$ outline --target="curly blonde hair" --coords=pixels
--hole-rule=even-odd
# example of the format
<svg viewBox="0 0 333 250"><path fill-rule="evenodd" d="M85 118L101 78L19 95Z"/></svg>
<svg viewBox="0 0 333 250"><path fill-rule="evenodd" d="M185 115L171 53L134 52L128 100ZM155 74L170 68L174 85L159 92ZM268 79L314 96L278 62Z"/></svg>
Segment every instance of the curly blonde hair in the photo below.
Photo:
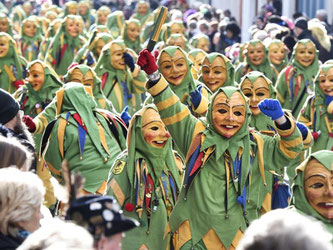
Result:
<svg viewBox="0 0 333 250"><path fill-rule="evenodd" d="M18 222L30 220L36 208L41 205L45 191L42 181L40 180L38 176L30 172L25 172L13 167L0 169L0 231L5 235L10 235L17 238L18 232Z"/></svg>

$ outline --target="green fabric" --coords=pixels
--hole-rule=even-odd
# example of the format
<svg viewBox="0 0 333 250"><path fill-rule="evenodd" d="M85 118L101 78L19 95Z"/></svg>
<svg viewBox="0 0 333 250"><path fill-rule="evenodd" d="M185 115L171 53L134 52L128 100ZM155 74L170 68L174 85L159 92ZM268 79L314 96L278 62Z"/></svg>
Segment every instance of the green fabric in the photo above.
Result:
<svg viewBox="0 0 333 250"><path fill-rule="evenodd" d="M265 48L265 56L263 62L259 65L253 65L250 61L246 50L245 54L245 58L246 62L241 63L237 66L235 75L235 79L237 83L239 83L241 79L242 76L243 78L243 71L245 67L247 67L252 71L258 71L264 73L266 77L270 79L274 84L275 82L277 77L272 67L273 67L270 63L268 56L268 50L263 43L259 40L250 40L248 44L255 46L259 43Z"/></svg>
<svg viewBox="0 0 333 250"><path fill-rule="evenodd" d="M292 82L293 80L292 90L295 95L295 88L297 81L297 77L303 77L297 96L294 96L291 100L289 82L286 83L286 75L287 67L281 71L278 77L277 84L276 83L278 95L277 96L281 104L284 109L294 110L293 116L297 118L309 94L312 94L314 87L313 79L314 79L317 73L319 68L318 61L318 52L319 51L315 50L315 58L313 63L309 66L305 67L299 64L296 59L296 49L299 44L304 44L305 46L308 42L313 43L308 39L303 39L298 41L294 47L294 48L291 60ZM303 92L304 88L308 88L300 101L299 101L301 93ZM308 86L306 87L306 81L308 82ZM294 106L298 103L297 107Z"/></svg>
<svg viewBox="0 0 333 250"><path fill-rule="evenodd" d="M273 65L277 72L281 72L283 68L285 68L287 66L288 62L288 55L287 51L285 51L285 55L283 60L281 64L280 65L274 64L272 61L271 64ZM283 42L281 40L275 39L273 40L272 40L270 44L266 47L270 48L268 47L272 44L280 45L283 44L285 46Z"/></svg>
<svg viewBox="0 0 333 250"><path fill-rule="evenodd" d="M123 70L116 69L112 66L110 58L111 52L111 45L115 43L120 45L124 50L126 48L124 42L121 40L113 40L108 46L104 46L98 61L95 67L95 71L97 75L101 78L105 73L109 74L102 90L107 99L111 101L116 111L120 113L124 109L126 101L129 108L128 112L132 115L141 108L141 104L142 102L140 94L145 91L143 86L147 79L143 70L135 77L133 77L128 66ZM121 82L125 83L128 96L124 98L124 90L122 85L121 87ZM116 90L118 84L121 90L121 96L117 95ZM133 96L130 99L130 94Z"/></svg>
<svg viewBox="0 0 333 250"><path fill-rule="evenodd" d="M145 1L142 0L137 2L135 12L131 17L132 18L139 20L142 26L144 26L145 25L148 18L150 18L152 14L151 15L150 7L149 3ZM147 11L144 15L140 15L137 11L139 3L140 4L146 4L147 6Z"/></svg>
<svg viewBox="0 0 333 250"><path fill-rule="evenodd" d="M96 109L96 104L94 100L84 89L83 85L78 83L69 83L64 86L65 90L61 107L61 112L51 132L47 150L44 156L45 161L56 169L60 171L62 159L59 149L58 132L60 120L66 118L68 112L71 114L66 125L64 137L64 159L68 159L68 164L71 171L80 172L85 179L84 189L91 193L95 193L101 185L103 181L106 181L109 170L116 158L122 150L122 148L111 133L106 120ZM74 119L72 115L78 113L87 129L87 133L85 139L85 145L83 155L80 154L80 145L78 128L78 124ZM103 128L110 155L106 152L101 143L98 127L99 122ZM62 176L57 176L51 168L51 173L63 182ZM124 143L124 138L120 134L120 140ZM82 105L83 102L87 105Z"/></svg>
<svg viewBox="0 0 333 250"><path fill-rule="evenodd" d="M79 50L85 43L85 39L79 35L76 37L71 37L68 33L66 27L66 21L69 19L76 20L76 16L72 15L69 15L65 18L64 18L61 26L57 33L51 42L46 55L46 59L49 64L53 66L57 74L62 75L66 75L68 66L72 63L75 54L74 53L75 50ZM61 60L59 61L58 57L61 52L62 48L65 44L69 44L66 49ZM57 64L53 65L50 57L55 60L56 60ZM61 42L63 38L63 43Z"/></svg>
<svg viewBox="0 0 333 250"><path fill-rule="evenodd" d="M109 15L111 12L111 11L109 7L105 5L102 6L97 10L96 15L97 16L99 12L104 13L102 12L107 12ZM98 19L97 17L96 24L99 25L103 25L105 24L101 24Z"/></svg>
<svg viewBox="0 0 333 250"><path fill-rule="evenodd" d="M332 168L333 160L333 151L324 150L312 154L301 164L305 166L304 171L300 169L297 170L297 174L295 178L293 187L292 188L293 193L291 201L291 205L294 205L297 209L306 214L319 220L324 223L328 231L333 234L333 219L328 219L324 217L315 210L309 203L306 197L304 186L304 173L308 163L311 159L315 159L320 162L323 166L329 170L333 169Z"/></svg>
<svg viewBox="0 0 333 250"><path fill-rule="evenodd" d="M210 45L210 40L208 36L202 33L198 33L200 34L196 35L190 39L189 43L195 48L197 48L199 41L199 40L203 38L207 40Z"/></svg>
<svg viewBox="0 0 333 250"><path fill-rule="evenodd" d="M64 17L65 17L69 15L69 13L68 6L73 5L75 5L77 9L77 2L75 1L69 1L65 4Z"/></svg>
<svg viewBox="0 0 333 250"><path fill-rule="evenodd" d="M45 56L49 47L51 41L55 35L56 33L54 27L56 23L61 22L62 22L62 19L58 18L56 18L56 19L52 21L48 28L43 40L41 44L40 45L38 59L45 61Z"/></svg>
<svg viewBox="0 0 333 250"><path fill-rule="evenodd" d="M37 18L36 16L30 16L23 21L22 26L20 43L21 47L22 56L29 61L31 61L36 60L39 52L39 47L42 40L42 29L40 25L36 22ZM37 29L36 34L32 37L28 37L24 32L24 26L26 22L31 22L36 24L37 25ZM32 58L29 59L29 55L28 51L32 51Z"/></svg>
<svg viewBox="0 0 333 250"><path fill-rule="evenodd" d="M250 126L259 131L262 130L272 130L270 129L274 127L274 124L272 120L267 116L260 112L260 114L256 115L252 115L250 123ZM242 78L240 84L240 89L242 89L243 82L247 79L249 79L252 84L253 85L256 80L260 77L264 78L268 85L270 93L270 98L276 99L276 91L272 83L263 73L256 71L252 71L243 77Z"/></svg>
<svg viewBox="0 0 333 250"><path fill-rule="evenodd" d="M110 31L111 35L112 35L113 39L117 39L121 34L122 30L124 26L125 20L124 15L122 11L114 11L108 16L107 25L106 25ZM121 22L119 23L118 24L118 19Z"/></svg>
<svg viewBox="0 0 333 250"><path fill-rule="evenodd" d="M187 54L190 50L194 49L193 48L189 42L188 44L188 42L184 35L182 34L171 34L167 40L166 42L166 46L170 46L170 42L173 41L175 41L179 39L180 38L184 41L185 47L184 49Z"/></svg>
<svg viewBox="0 0 333 250"><path fill-rule="evenodd" d="M160 35L160 39L158 40L166 42L169 37L170 37L171 33L171 26L175 24L176 24L182 27L184 32L185 30L185 28L183 22L180 20L175 20L164 24L162 27L162 29ZM154 17L157 18L158 16L158 15Z"/></svg>
<svg viewBox="0 0 333 250"><path fill-rule="evenodd" d="M24 58L20 57L17 49L15 40L8 34L3 32L0 32L0 37L4 36L8 38L9 42L9 48L8 52L5 56L1 58L0 63L0 68L1 72L0 77L0 88L4 89L10 93L12 93L16 90L12 82L9 77L9 76L4 69L5 65L9 67L15 67L16 71L16 73L14 73L12 69L11 71L14 75L17 81L18 80L22 80L23 78L23 67L26 66L26 62Z"/></svg>
<svg viewBox="0 0 333 250"><path fill-rule="evenodd" d="M129 127L128 144L127 150L117 159L126 163L124 169L121 173L115 174L111 169L108 180L108 184L113 179L117 182L125 196L125 201L123 205L130 203L135 204L136 196L136 187L137 183L135 166L139 160L147 164L148 173L150 174L154 182L154 190L152 200L158 199L159 203L156 210L152 213L150 221L150 228L148 228L147 211L145 201L143 204L143 210L141 220L138 216L138 214L134 209L131 213L125 209L123 209L125 215L141 221L141 226L126 233L126 237L123 239L122 244L123 249L138 249L144 243L148 249L166 249L161 246L169 242L163 241L164 231L168 221L167 207L163 198L159 181L164 181L167 185L169 201L171 201L172 207L175 205L171 194L171 190L169 182L167 178L161 175L162 171L167 177L170 171L176 183L177 192L181 186L181 182L178 169L175 162L172 147L172 141L170 137L163 149L153 147L147 144L143 136L142 129L142 116L147 109L157 109L152 105L144 107L133 116ZM107 189L107 194L117 197L113 189ZM150 234L145 233L149 230ZM118 165L116 161L114 166Z"/></svg>
<svg viewBox="0 0 333 250"><path fill-rule="evenodd" d="M140 38L140 36L134 41L130 40L127 34L128 30L128 27L130 23L134 23L136 26L137 27L141 27L141 24L139 20L135 19L129 19L131 20L127 20L125 23L123 32L122 37L127 48L129 48L133 50L138 54L142 49Z"/></svg>
<svg viewBox="0 0 333 250"><path fill-rule="evenodd" d="M188 52L188 56L192 55L195 59L199 53L202 53L206 55L207 53L201 49L192 49L192 50Z"/></svg>
<svg viewBox="0 0 333 250"><path fill-rule="evenodd" d="M211 120L211 106L207 113L207 124L189 114L184 117L183 112L188 108L179 101L170 106L163 104L165 100L175 95L168 86L165 90L163 85L159 93L154 96L154 102L159 109L162 120L171 117L177 117L177 119L170 121L167 127L171 134L173 139L183 155L187 155L188 151L191 149L191 145L199 132L196 129L200 123L206 127L203 132L206 136L202 145L200 151L210 146L216 145L215 150L202 167L185 194L185 188L182 189L177 203L170 217L170 225L172 232L176 231L184 221L189 220L193 246L197 244L210 229L214 230L221 241L228 250L239 228L243 233L247 227L242 208L236 199L240 191L238 181L230 176L228 193L227 194L228 199L227 203L225 199L226 191L226 179L225 158L224 151L229 150L234 160L234 156L241 145L243 148L242 171L242 182L243 184L250 174L250 155L251 145L256 146L255 142L250 141L249 131L247 127L250 119L250 109L247 107L246 119L244 125L234 137L227 139L216 133ZM265 157L264 155L265 168L271 170L276 167L271 162L278 162L283 165L289 162L290 158L282 152L279 146L281 140L285 141L294 140L301 136L297 129L290 131L291 137L271 137L258 134L264 141ZM257 199L252 203L257 206L261 205L259 200L266 192L262 181L257 184L257 190L248 189L248 184L246 184L247 192L253 193ZM252 164L252 168L251 181L256 174L260 180L258 162L259 153L256 152ZM216 94L211 97L213 101L218 93L223 92L228 96L235 92L241 91L234 87L226 87L220 89ZM288 150L296 152L300 152L302 145L298 144ZM228 204L228 211L224 210L226 204ZM187 165L185 179L189 170ZM165 79L162 77L158 84Z"/></svg>
<svg viewBox="0 0 333 250"><path fill-rule="evenodd" d="M305 111L301 115L309 121L311 122L310 129L315 132L320 132L319 137L314 141L314 145L310 148L312 153L316 152L320 150L331 150L333 143L333 138L329 136L329 131L326 124L325 117L332 121L333 119L333 114L329 114L327 111L327 107L328 107L325 103L325 99L326 97L324 93L320 88L319 77L320 71L322 71L326 74L329 69L333 67L333 64L324 64L320 66L320 67L317 75L315 79L314 89L315 95L309 98L307 102L305 102L303 107Z"/></svg>
<svg viewBox="0 0 333 250"><path fill-rule="evenodd" d="M70 78L71 74L75 69L79 69L84 75L90 70L92 71L94 77L93 88L93 95L97 105L97 108L105 109L113 112L114 110L112 104L104 95L101 89L101 80L97 77L95 71L94 73L93 69L88 66L82 64L80 65L75 66L64 76L64 80L65 82L69 82L71 81ZM104 104L105 102L105 105L101 105Z"/></svg>
<svg viewBox="0 0 333 250"><path fill-rule="evenodd" d="M85 28L88 29L89 29L90 26L94 23L95 23L95 17L91 14L90 5L90 1L88 0L81 0L78 4L78 8L81 5L86 5L87 7L87 12L83 15L82 15L79 13L78 13L82 18L84 22Z"/></svg>

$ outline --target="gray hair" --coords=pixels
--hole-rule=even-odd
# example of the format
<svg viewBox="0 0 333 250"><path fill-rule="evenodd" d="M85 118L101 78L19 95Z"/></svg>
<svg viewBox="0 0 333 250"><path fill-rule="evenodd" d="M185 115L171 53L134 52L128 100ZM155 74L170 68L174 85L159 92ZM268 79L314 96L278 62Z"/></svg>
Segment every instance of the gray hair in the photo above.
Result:
<svg viewBox="0 0 333 250"><path fill-rule="evenodd" d="M85 250L93 250L93 238L86 229L73 223L61 221L60 219L51 219L43 226L30 235L28 237L18 249L19 250L59 250L57 249L66 250L74 250L78 249Z"/></svg>
<svg viewBox="0 0 333 250"><path fill-rule="evenodd" d="M15 168L12 167L0 169L0 231L5 235L10 235L17 238L18 230L18 222L29 221L33 214L35 209L41 205L45 191L42 181L40 180L38 176L30 172L23 172Z"/></svg>
<svg viewBox="0 0 333 250"><path fill-rule="evenodd" d="M272 250L310 250L315 249L328 250L332 250L332 246L330 242L332 235L326 231L320 221L316 221L295 211L287 209L276 209L264 215L259 219L255 220L245 232L244 236L238 245L237 250L255 250L259 249Z"/></svg>

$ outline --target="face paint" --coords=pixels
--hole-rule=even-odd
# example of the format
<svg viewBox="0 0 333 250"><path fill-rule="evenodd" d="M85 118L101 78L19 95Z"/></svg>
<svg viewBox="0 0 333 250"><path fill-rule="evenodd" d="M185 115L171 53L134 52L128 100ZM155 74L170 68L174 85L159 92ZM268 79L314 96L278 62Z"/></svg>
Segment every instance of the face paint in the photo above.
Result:
<svg viewBox="0 0 333 250"><path fill-rule="evenodd" d="M106 11L99 11L97 14L98 22L99 24L104 25L105 25L107 21L107 17L109 13Z"/></svg>
<svg viewBox="0 0 333 250"><path fill-rule="evenodd" d="M138 14L142 16L146 14L148 10L148 5L145 3L138 3L137 10Z"/></svg>
<svg viewBox="0 0 333 250"><path fill-rule="evenodd" d="M123 70L125 70L125 66L126 66L123 56L124 50L119 44L113 43L115 44L112 44L110 49L111 51L111 62L112 66L116 69Z"/></svg>
<svg viewBox="0 0 333 250"><path fill-rule="evenodd" d="M5 36L1 36L0 39L0 58L1 58L5 57L8 53L9 49L9 38Z"/></svg>
<svg viewBox="0 0 333 250"><path fill-rule="evenodd" d="M226 65L223 59L219 56L217 56L210 65L209 59L205 59L202 66L202 77L203 81L208 88L213 92L214 92L220 87L222 87L225 82L227 78L227 72Z"/></svg>
<svg viewBox="0 0 333 250"><path fill-rule="evenodd" d="M183 34L183 28L180 24L176 23L173 23L170 27L170 34Z"/></svg>
<svg viewBox="0 0 333 250"><path fill-rule="evenodd" d="M328 219L333 219L333 165L330 171L326 168L319 162L315 159L313 159L308 162L304 175L304 189L306 197L310 205L320 214L324 217Z"/></svg>
<svg viewBox="0 0 333 250"><path fill-rule="evenodd" d="M259 102L265 99L266 98L270 98L270 92L268 84L264 78L262 77L258 77L256 81L252 84L250 80L246 78L242 84L241 89L244 95L248 97L250 102L250 109L253 115L259 115L261 112L259 108L258 107Z"/></svg>
<svg viewBox="0 0 333 250"><path fill-rule="evenodd" d="M79 31L78 26L76 22L76 20L72 19L68 18L70 19L67 19L66 23L66 27L68 34L72 37L77 37L79 35Z"/></svg>
<svg viewBox="0 0 333 250"><path fill-rule="evenodd" d="M247 50L247 54L251 63L257 66L258 65L259 65L264 61L265 55L265 50L264 46L260 43L257 43L255 46L251 44L248 45Z"/></svg>
<svg viewBox="0 0 333 250"><path fill-rule="evenodd" d="M310 42L305 45L300 43L296 48L296 59L302 66L307 67L311 65L314 61L315 57L315 46L311 43Z"/></svg>
<svg viewBox="0 0 333 250"><path fill-rule="evenodd" d="M213 125L217 132L224 137L229 138L233 136L240 130L243 125L245 120L246 109L245 100L239 92L234 92L228 100L227 97L222 91L221 93L217 95L213 103L212 114Z"/></svg>
<svg viewBox="0 0 333 250"><path fill-rule="evenodd" d="M193 68L194 66L196 70L200 71L202 66L203 60L205 56L205 54L201 52L197 53L197 54L195 58L191 55L189 55L189 59L193 62Z"/></svg>
<svg viewBox="0 0 333 250"><path fill-rule="evenodd" d="M172 58L171 57L168 53L164 52L161 55L159 59L160 65L160 69L162 74L169 83L174 85L176 86L180 85L185 77L186 74L188 69L185 57L181 51L177 49Z"/></svg>
<svg viewBox="0 0 333 250"><path fill-rule="evenodd" d="M143 116L142 119L142 133L145 140L150 146L157 148L163 148L167 142L167 141L170 136L170 135L162 121L158 112L153 109L150 108L145 111Z"/></svg>
<svg viewBox="0 0 333 250"><path fill-rule="evenodd" d="M0 32L7 32L9 27L9 24L7 19L5 18L1 18L0 21Z"/></svg>
<svg viewBox="0 0 333 250"><path fill-rule="evenodd" d="M207 39L203 38L202 38L200 39L199 39L198 43L197 48L200 49L204 50L205 52L209 52L209 41Z"/></svg>
<svg viewBox="0 0 333 250"><path fill-rule="evenodd" d="M86 74L84 75L80 69L77 68L73 70L70 75L70 81L75 82L81 83L85 86L87 86L93 88L94 84L93 80L94 80L93 74L92 74L91 70L88 70Z"/></svg>
<svg viewBox="0 0 333 250"><path fill-rule="evenodd" d="M325 75L324 71L320 71L319 78L319 86L322 91L325 95L333 96L333 67L331 67L327 72Z"/></svg>
<svg viewBox="0 0 333 250"><path fill-rule="evenodd" d="M185 40L181 37L177 37L179 38L173 39L172 38L168 40L168 46L177 46L183 49L184 50L186 45L185 44Z"/></svg>
<svg viewBox="0 0 333 250"><path fill-rule="evenodd" d="M28 77L27 79L29 83L33 88L35 91L39 91L43 85L45 80L45 73L43 65L39 63L35 63L28 69L27 76Z"/></svg>
<svg viewBox="0 0 333 250"><path fill-rule="evenodd" d="M37 27L36 24L30 21L26 21L23 28L24 34L29 37L34 37L37 31Z"/></svg>
<svg viewBox="0 0 333 250"><path fill-rule="evenodd" d="M97 40L95 49L96 49L97 56L99 57L103 48L106 43L103 39L98 39L100 40Z"/></svg>
<svg viewBox="0 0 333 250"><path fill-rule="evenodd" d="M136 41L139 36L141 31L141 27L135 23L134 22L130 22L127 27L127 35L130 40L134 42L135 41Z"/></svg>
<svg viewBox="0 0 333 250"><path fill-rule="evenodd" d="M282 44L278 44L272 43L269 47L269 53L268 55L271 62L276 65L281 65L282 61L284 60L285 52L284 45Z"/></svg>

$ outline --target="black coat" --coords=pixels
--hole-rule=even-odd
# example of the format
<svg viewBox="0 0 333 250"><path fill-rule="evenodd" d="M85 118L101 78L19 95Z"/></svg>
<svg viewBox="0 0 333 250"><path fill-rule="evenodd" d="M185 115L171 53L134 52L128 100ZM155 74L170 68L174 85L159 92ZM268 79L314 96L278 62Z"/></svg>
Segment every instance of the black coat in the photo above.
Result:
<svg viewBox="0 0 333 250"><path fill-rule="evenodd" d="M0 232L0 250L13 250L17 248L22 244L23 240L20 238L16 238L9 236L5 235Z"/></svg>

